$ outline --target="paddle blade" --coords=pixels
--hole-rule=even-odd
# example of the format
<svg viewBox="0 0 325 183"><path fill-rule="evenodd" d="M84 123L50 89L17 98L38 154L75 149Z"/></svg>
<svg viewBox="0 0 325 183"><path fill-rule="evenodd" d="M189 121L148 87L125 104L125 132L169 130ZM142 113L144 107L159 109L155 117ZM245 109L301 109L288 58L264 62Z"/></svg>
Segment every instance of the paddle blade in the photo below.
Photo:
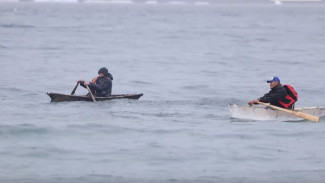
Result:
<svg viewBox="0 0 325 183"><path fill-rule="evenodd" d="M74 95L76 90L79 85L78 81L72 92L71 91L71 95Z"/></svg>
<svg viewBox="0 0 325 183"><path fill-rule="evenodd" d="M319 122L319 117L310 115L305 113L297 112L294 114L297 116L305 119L308 120L315 122Z"/></svg>

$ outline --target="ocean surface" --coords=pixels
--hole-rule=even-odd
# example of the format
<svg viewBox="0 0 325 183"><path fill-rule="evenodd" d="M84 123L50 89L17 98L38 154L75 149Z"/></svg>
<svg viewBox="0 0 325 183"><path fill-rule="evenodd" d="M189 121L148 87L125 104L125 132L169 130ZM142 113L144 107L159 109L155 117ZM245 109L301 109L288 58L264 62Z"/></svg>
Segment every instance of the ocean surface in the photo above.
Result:
<svg viewBox="0 0 325 183"><path fill-rule="evenodd" d="M252 121L231 118L227 104L247 105L248 101L261 96L269 91L269 86L265 81L273 76L279 76L282 82L290 84L297 90L299 97L296 107L325 106L325 3L285 3L278 5L271 3L214 3L192 3L188 4L176 3L126 3L122 4L98 3L7 3L1 2L0 8L0 183L117 183L132 182L189 183L194 182L257 183L322 183L325 179L325 118L321 117L319 124L304 120L293 122L273 121ZM113 94L144 93L140 100L119 100L100 102L73 102L51 103L45 92L70 94L78 79L89 80L97 76L98 68L106 66L113 76ZM88 92L80 86L75 94L82 95Z"/></svg>

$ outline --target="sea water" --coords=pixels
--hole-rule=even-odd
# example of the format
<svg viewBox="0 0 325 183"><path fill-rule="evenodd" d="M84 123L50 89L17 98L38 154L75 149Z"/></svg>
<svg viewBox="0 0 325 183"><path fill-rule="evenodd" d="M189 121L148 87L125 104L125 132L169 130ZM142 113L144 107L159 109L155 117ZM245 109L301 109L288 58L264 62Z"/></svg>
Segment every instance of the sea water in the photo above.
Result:
<svg viewBox="0 0 325 183"><path fill-rule="evenodd" d="M152 1L143 3L0 3L0 183L70 182L74 183L123 182L261 182L323 182L325 178L325 118L321 118L319 123L304 121L295 122L271 121L251 121L231 118L227 105L231 103L241 105L268 92L269 86L265 81L273 76L279 76L282 83L291 84L300 95L296 107L325 106L325 8L324 3L285 3L277 7L272 2L258 3L210 3L206 1L187 3L162 3ZM139 100L117 100L94 103L88 102L73 102L51 103L45 92L70 94L78 79L89 80L97 76L98 68L106 66L114 77L113 84L113 94L145 93ZM88 92L80 86L75 93L82 96Z"/></svg>

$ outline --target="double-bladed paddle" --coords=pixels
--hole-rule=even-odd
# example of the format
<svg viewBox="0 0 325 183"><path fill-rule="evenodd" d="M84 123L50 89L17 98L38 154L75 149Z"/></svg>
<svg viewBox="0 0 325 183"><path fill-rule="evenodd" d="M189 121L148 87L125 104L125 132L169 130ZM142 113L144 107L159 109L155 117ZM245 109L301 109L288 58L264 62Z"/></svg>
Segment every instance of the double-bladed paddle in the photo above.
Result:
<svg viewBox="0 0 325 183"><path fill-rule="evenodd" d="M256 102L259 104L261 104L265 106L270 107L277 110L292 114L293 115L297 116L304 119L314 122L319 122L319 117L314 116L304 113L290 110L279 107L266 103L260 102Z"/></svg>

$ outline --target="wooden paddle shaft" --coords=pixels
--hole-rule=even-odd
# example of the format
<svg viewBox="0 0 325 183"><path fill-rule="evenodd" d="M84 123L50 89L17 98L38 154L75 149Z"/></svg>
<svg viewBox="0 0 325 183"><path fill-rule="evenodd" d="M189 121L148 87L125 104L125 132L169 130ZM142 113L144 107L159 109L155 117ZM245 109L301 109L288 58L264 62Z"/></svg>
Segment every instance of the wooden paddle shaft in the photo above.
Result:
<svg viewBox="0 0 325 183"><path fill-rule="evenodd" d="M91 97L93 101L93 102L97 102L96 101L91 91L88 86L87 84L86 87L91 96Z"/></svg>
<svg viewBox="0 0 325 183"><path fill-rule="evenodd" d="M270 107L277 110L289 113L293 115L295 115L301 118L309 120L315 122L319 122L319 117L313 116L305 113L299 112L294 111L286 109L272 105L267 103L259 102L258 103L268 107Z"/></svg>

